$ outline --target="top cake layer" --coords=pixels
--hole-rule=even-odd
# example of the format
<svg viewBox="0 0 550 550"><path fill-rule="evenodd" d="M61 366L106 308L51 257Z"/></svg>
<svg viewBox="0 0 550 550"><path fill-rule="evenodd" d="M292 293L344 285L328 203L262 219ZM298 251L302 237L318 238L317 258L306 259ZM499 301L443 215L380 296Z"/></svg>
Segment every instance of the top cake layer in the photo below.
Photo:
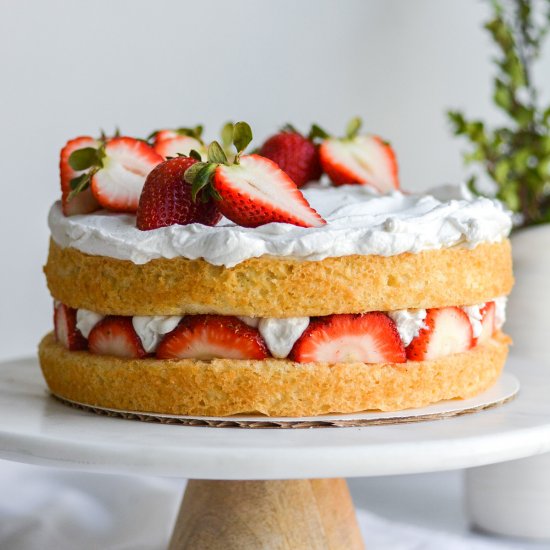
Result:
<svg viewBox="0 0 550 550"><path fill-rule="evenodd" d="M59 203L54 204L48 217L53 240L62 248L72 248L93 256L101 256L143 264L155 259L185 258L192 260L201 258L212 265L232 267L249 259L267 256L313 261L345 256L360 255L388 256L454 247L460 245L474 249L478 244L501 242L511 231L511 218L498 202L486 198L474 197L463 187L445 186L433 190L424 195L406 194L396 191L383 195L373 193L367 186L353 185L330 187L319 184L310 184L302 190L308 201L328 221L323 227L305 228L288 224L272 223L255 228L241 227L224 218L214 228L198 224L174 225L149 231L141 231L135 227L135 215L99 211L88 215L64 216Z"/></svg>

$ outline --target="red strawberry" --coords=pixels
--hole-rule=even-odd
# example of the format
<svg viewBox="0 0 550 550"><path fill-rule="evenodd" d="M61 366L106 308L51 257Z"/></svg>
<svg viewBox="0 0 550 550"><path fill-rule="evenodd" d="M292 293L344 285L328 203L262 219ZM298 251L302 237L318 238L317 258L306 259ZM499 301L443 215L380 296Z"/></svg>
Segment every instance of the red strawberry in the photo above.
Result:
<svg viewBox="0 0 550 550"><path fill-rule="evenodd" d="M105 143L103 155L100 161L101 165L94 171L91 181L91 188L94 196L103 207L112 210L122 212L136 212L138 205L139 199L145 180L150 171L164 159L143 141L128 137L117 137Z"/></svg>
<svg viewBox="0 0 550 550"><path fill-rule="evenodd" d="M173 138L178 136L178 134L176 130L166 129L162 129L164 130L159 130L155 132L152 136L153 140L153 142L155 145L160 142L164 140Z"/></svg>
<svg viewBox="0 0 550 550"><path fill-rule="evenodd" d="M66 216L89 213L101 208L97 201L93 196L89 187L69 199L69 195L72 189L70 184L72 180L82 174L84 171L77 171L72 168L69 163L69 158L72 153L77 150L90 147L94 148L98 148L98 143L94 138L87 136L82 136L68 141L61 151L59 164L62 195L62 206L63 212Z"/></svg>
<svg viewBox="0 0 550 550"><path fill-rule="evenodd" d="M325 220L311 207L296 185L285 172L281 170L277 164L270 160L256 154L240 157L243 151L252 139L252 132L248 123L240 122L233 126L232 139L237 152L234 162L230 164L222 147L215 141L211 143L208 149L208 162L199 162L185 173L185 180L191 183L194 196L203 188L218 200L218 208L227 218L244 227L255 227L274 222L287 223L305 227L320 227L326 224Z"/></svg>
<svg viewBox="0 0 550 550"><path fill-rule="evenodd" d="M188 155L193 149L200 153L201 155L206 156L206 152L202 143L198 140L192 137L183 135L179 136L177 135L174 137L166 138L156 142L153 147L158 154L164 158L173 157L180 155Z"/></svg>
<svg viewBox="0 0 550 550"><path fill-rule="evenodd" d="M427 309L427 315L425 319L426 328L422 328L419 333L411 342L407 348L407 358L413 361L430 360L452 354L464 352L470 349L473 344L473 336L471 323L466 313L458 307L444 307L444 308Z"/></svg>
<svg viewBox="0 0 550 550"><path fill-rule="evenodd" d="M215 315L194 315L185 317L175 329L164 337L157 349L156 354L159 359L175 359L190 358L202 360L207 360L215 358L242 359L254 359L258 360L267 358L269 354L265 343L257 330L247 325L236 317Z"/></svg>
<svg viewBox="0 0 550 550"><path fill-rule="evenodd" d="M482 327L482 331L478 337L476 343L482 343L488 341L493 335L496 329L496 307L495 302L491 301L486 303L484 307L480 310L482 317L481 323Z"/></svg>
<svg viewBox="0 0 550 550"><path fill-rule="evenodd" d="M76 327L76 314L77 310L60 303L54 307L54 323L56 340L66 348L72 351L79 350L83 350L87 349L87 341L81 333Z"/></svg>
<svg viewBox="0 0 550 550"><path fill-rule="evenodd" d="M213 186L221 198L217 207L227 218L244 227L255 227L274 222L287 223L305 227L320 227L326 224L325 220L313 209L288 175L279 168L276 163L257 154L240 157L240 163L231 165L219 165L214 173Z"/></svg>
<svg viewBox="0 0 550 550"><path fill-rule="evenodd" d="M321 176L322 172L319 158L318 147L314 142L294 130L291 131L282 131L272 136L264 143L259 152L261 156L268 158L278 164L281 169L286 172L299 188L310 181L318 180Z"/></svg>
<svg viewBox="0 0 550 550"><path fill-rule="evenodd" d="M345 138L332 138L325 134L325 138L320 147L319 152L321 164L323 169L335 185L350 184L362 184L371 186L380 192L385 192L399 188L397 159L391 145L377 136L358 135L363 121L359 118L353 118L348 125Z"/></svg>
<svg viewBox="0 0 550 550"><path fill-rule="evenodd" d="M331 315L312 320L309 326L295 344L289 356L292 360L303 363L318 362L340 363L346 362L383 363L402 363L406 361L405 349L394 322L385 314L377 312L362 314L349 314Z"/></svg>
<svg viewBox="0 0 550 550"><path fill-rule="evenodd" d="M93 353L100 355L109 355L124 358L141 358L145 356L146 352L143 347L142 343L133 326L131 317L115 316L108 316L95 325L89 335L89 350Z"/></svg>
<svg viewBox="0 0 550 550"><path fill-rule="evenodd" d="M358 136L350 140L336 139L328 139L321 144L319 153L323 169L335 185L350 184L361 184L370 185L380 192L385 192L399 188L397 160L392 147L378 136Z"/></svg>
<svg viewBox="0 0 550 550"><path fill-rule="evenodd" d="M149 230L176 224L200 223L206 225L214 225L221 219L221 215L214 201L206 196L205 192L201 192L196 200L192 200L191 185L184 180L184 173L189 167L197 162L194 158L179 156L165 161L154 168L147 177L140 198L137 213L136 225L141 230Z"/></svg>

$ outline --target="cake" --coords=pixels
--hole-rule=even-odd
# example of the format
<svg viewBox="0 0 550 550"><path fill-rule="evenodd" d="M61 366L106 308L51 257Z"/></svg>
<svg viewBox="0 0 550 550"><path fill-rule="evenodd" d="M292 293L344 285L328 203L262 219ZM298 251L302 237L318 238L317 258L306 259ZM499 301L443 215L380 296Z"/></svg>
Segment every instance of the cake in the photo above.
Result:
<svg viewBox="0 0 550 550"><path fill-rule="evenodd" d="M268 139L257 154L243 155L252 133L244 122L229 128L237 153L214 142L207 148L202 141L200 128L158 131L149 143L128 137L71 139L60 154L62 199L50 209L51 242L45 273L54 304L54 331L44 337L39 348L40 365L51 393L68 401L116 410L195 416L259 415L293 417L374 410L391 411L425 406L442 400L473 397L497 381L506 360L510 339L502 332L506 300L513 283L510 242L511 217L496 200L473 196L462 186L443 186L419 195L399 190L396 158L390 145L376 136L359 135L359 124L354 120L345 138L330 137L316 127L306 138L290 127Z"/></svg>

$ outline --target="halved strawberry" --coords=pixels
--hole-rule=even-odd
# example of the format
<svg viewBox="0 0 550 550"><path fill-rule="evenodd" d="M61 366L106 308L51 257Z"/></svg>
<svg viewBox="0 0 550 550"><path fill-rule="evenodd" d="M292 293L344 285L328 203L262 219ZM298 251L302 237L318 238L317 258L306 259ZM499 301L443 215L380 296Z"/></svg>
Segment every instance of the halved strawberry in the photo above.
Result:
<svg viewBox="0 0 550 550"><path fill-rule="evenodd" d="M79 171L72 168L69 163L69 158L72 153L77 150L87 148L98 148L98 141L89 136L81 136L68 141L62 149L60 155L60 162L59 164L62 195L62 207L63 213L67 216L89 213L101 208L99 204L88 187L79 193L69 198L71 191L71 181L81 175L85 171Z"/></svg>
<svg viewBox="0 0 550 550"><path fill-rule="evenodd" d="M309 204L290 177L272 161L258 155L248 155L240 158L239 164L221 165L216 169L213 180L213 187L221 197L218 206L220 211L229 219L241 226L254 227L274 222L287 223L304 227L321 227L327 223Z"/></svg>
<svg viewBox="0 0 550 550"><path fill-rule="evenodd" d="M146 177L156 165L163 161L162 157L143 141L128 137L117 137L105 143L100 161L101 166L93 173L91 181L91 189L96 200L105 208L121 212L136 212L140 196Z"/></svg>
<svg viewBox="0 0 550 550"><path fill-rule="evenodd" d="M319 152L322 168L335 185L350 184L362 184L371 186L380 192L385 192L399 188L398 169L396 157L391 145L377 136L358 135L361 124L360 119L353 119L348 126L347 136L343 138L328 138L323 141L320 147Z"/></svg>
<svg viewBox="0 0 550 550"><path fill-rule="evenodd" d="M149 230L176 224L200 223L206 225L214 225L221 219L221 215L213 199L200 192L196 201L192 199L191 185L184 180L185 171L198 161L191 157L179 156L165 161L154 168L147 177L140 198L136 218L136 226L141 230Z"/></svg>
<svg viewBox="0 0 550 550"><path fill-rule="evenodd" d="M178 136L178 134L176 130L166 129L162 129L164 130L159 130L153 133L152 135L153 143L156 144L164 140L173 138Z"/></svg>
<svg viewBox="0 0 550 550"><path fill-rule="evenodd" d="M202 139L203 125L198 125L194 127L182 127L171 129L163 129L154 131L148 136L147 141L151 141L155 145L159 144L160 142L181 136L187 136L196 139L202 145Z"/></svg>
<svg viewBox="0 0 550 550"><path fill-rule="evenodd" d="M340 363L345 362L380 363L402 363L406 361L405 349L394 322L385 314L377 312L362 314L339 314L318 318L311 321L309 326L295 344L289 356L291 360L303 363L318 362Z"/></svg>
<svg viewBox="0 0 550 550"><path fill-rule="evenodd" d="M140 339L133 326L131 317L115 316L108 316L95 325L89 335L88 342L90 352L100 355L109 355L124 358L139 358L143 357L147 354L143 347Z"/></svg>
<svg viewBox="0 0 550 550"><path fill-rule="evenodd" d="M208 149L208 162L200 162L190 168L185 175L185 180L193 185L193 197L202 189L218 200L218 208L227 218L244 227L255 227L274 222L287 223L305 227L320 227L326 224L325 220L312 208L296 185L285 172L281 170L277 164L270 160L255 154L240 157L243 151L252 139L252 133L248 124L241 122L234 125L233 140L237 153L233 163L229 164L225 152L217 142L212 142Z"/></svg>
<svg viewBox="0 0 550 550"><path fill-rule="evenodd" d="M318 145L315 144L311 132L309 138L297 132L293 127L288 126L278 133L270 137L262 146L259 152L260 155L273 161L289 176L299 188L310 181L318 180L321 176L322 172L319 158Z"/></svg>
<svg viewBox="0 0 550 550"><path fill-rule="evenodd" d="M193 315L185 317L175 329L164 337L157 349L156 354L159 359L173 359L192 358L202 360L207 360L215 358L244 359L264 359L270 355L265 343L257 330L247 325L236 317L215 315Z"/></svg>
<svg viewBox="0 0 550 550"><path fill-rule="evenodd" d="M486 303L485 305L480 311L482 318L481 322L482 328L481 332L477 339L477 343L483 343L491 339L496 329L496 306L495 302L491 301Z"/></svg>
<svg viewBox="0 0 550 550"><path fill-rule="evenodd" d="M473 345L473 333L470 321L466 313L458 307L444 307L440 308L428 309L424 322L427 328L422 328L419 333L411 342L407 348L407 358L412 361L431 360L444 356L464 352L470 349Z"/></svg>
<svg viewBox="0 0 550 550"><path fill-rule="evenodd" d="M66 348L72 351L87 349L87 341L81 333L76 327L77 320L76 315L77 310L60 303L54 307L54 324L56 340Z"/></svg>
<svg viewBox="0 0 550 550"><path fill-rule="evenodd" d="M164 158L175 157L179 155L184 155L188 156L192 150L196 150L198 152L206 159L206 151L204 145L198 140L192 137L182 135L164 139L155 143L153 147L156 152Z"/></svg>

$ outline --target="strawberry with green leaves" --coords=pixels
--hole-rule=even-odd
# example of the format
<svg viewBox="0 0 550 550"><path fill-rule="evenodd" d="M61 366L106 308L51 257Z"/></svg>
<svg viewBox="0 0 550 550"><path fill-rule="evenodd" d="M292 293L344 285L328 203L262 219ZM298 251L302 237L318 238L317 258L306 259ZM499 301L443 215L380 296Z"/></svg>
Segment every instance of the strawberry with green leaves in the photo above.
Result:
<svg viewBox="0 0 550 550"><path fill-rule="evenodd" d="M152 140L154 150L165 159L182 155L188 156L192 150L199 152L202 156L206 157L206 148L202 138L203 126L199 125L193 128L189 128L183 127L169 130L167 129L155 131L148 137L148 141Z"/></svg>
<svg viewBox="0 0 550 550"><path fill-rule="evenodd" d="M168 159L155 167L147 177L139 201L136 217L136 225L138 229L145 231L176 224L182 225L197 223L213 226L221 219L221 215L214 200L202 191L193 200L191 187L184 179L184 175L188 168L196 163L198 159L191 156L179 156ZM201 158L196 152L192 150L191 154Z"/></svg>
<svg viewBox="0 0 550 550"><path fill-rule="evenodd" d="M325 220L311 207L294 182L275 162L256 154L246 155L242 154L252 139L252 132L248 123L240 122L233 126L232 140L237 153L231 164L221 145L215 141L211 143L208 149L207 162L197 162L186 171L185 180L192 185L192 195L194 199L201 191L214 198L221 213L236 224L246 227L255 227L273 222L286 223L304 227L320 227L326 224Z"/></svg>
<svg viewBox="0 0 550 550"><path fill-rule="evenodd" d="M70 181L71 191L68 196L68 201L90 189L96 201L104 208L119 212L136 212L138 205L139 199L146 177L156 165L162 162L163 158L157 153L144 141L129 137L118 136L111 139L99 139L97 147L86 147L73 151L68 158L68 165L80 174Z"/></svg>
<svg viewBox="0 0 550 550"><path fill-rule="evenodd" d="M281 131L267 139L260 149L259 154L277 163L282 170L286 172L299 188L311 181L319 180L322 174L322 170L319 157L319 148L314 140L321 135L317 131L319 126L313 125L307 137L298 132L293 126L287 124Z"/></svg>
<svg viewBox="0 0 550 550"><path fill-rule="evenodd" d="M326 135L319 149L321 164L324 171L335 185L352 184L362 184L370 186L379 192L387 192L399 188L398 167L395 154L390 144L377 136L359 134L362 123L361 118L354 118L349 122L345 138L336 138Z"/></svg>
<svg viewBox="0 0 550 550"><path fill-rule="evenodd" d="M76 138L69 140L61 150L59 167L60 171L60 179L62 194L62 209L65 216L90 213L101 208L101 207L93 195L89 186L76 195L72 194L71 182L81 176L83 171L74 169L69 162L71 154L76 151L87 148L91 148L95 149L100 145L96 139L89 136L81 136Z"/></svg>

